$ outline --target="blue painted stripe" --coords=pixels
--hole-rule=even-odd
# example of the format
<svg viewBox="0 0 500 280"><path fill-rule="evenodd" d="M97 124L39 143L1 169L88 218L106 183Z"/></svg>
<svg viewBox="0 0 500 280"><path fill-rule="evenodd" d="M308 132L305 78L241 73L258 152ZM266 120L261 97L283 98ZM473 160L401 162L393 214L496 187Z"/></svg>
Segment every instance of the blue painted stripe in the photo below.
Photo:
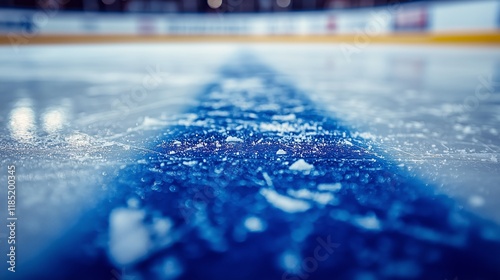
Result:
<svg viewBox="0 0 500 280"><path fill-rule="evenodd" d="M233 62L222 70L222 79L211 84L200 95L200 105L189 110L190 116L165 130L150 144L152 152L142 157L144 161L115 171L116 179L109 183L103 204L79 223L74 232L61 242L60 248L50 252L58 258L72 261L58 272L51 272L51 279L111 279L113 268L107 244L109 215L115 209L126 206L129 199L136 196L149 217L143 223L150 225L155 217L166 217L174 223L169 235L175 241L168 245L155 245L147 256L127 268L138 279L167 279L168 273L179 273L179 279L453 279L500 279L500 256L499 227L462 211L455 202L444 196L435 194L435 189L420 181L415 175L402 170L392 161L370 149L363 139L354 138L349 131L335 120L323 114L309 99L274 72L250 58L245 57ZM273 200L265 195L305 202L311 209L290 213L273 204ZM289 166L301 159L315 167L308 171L291 170ZM339 191L320 191L317 186L323 184L341 183ZM253 217L253 228L263 227L261 232L252 232L243 225L247 217ZM332 199L329 204L320 202L324 197ZM168 270L166 263L181 269ZM325 248L324 243L333 242L332 248ZM81 244L97 244L95 249ZM280 149L286 151L284 155L275 154Z"/></svg>

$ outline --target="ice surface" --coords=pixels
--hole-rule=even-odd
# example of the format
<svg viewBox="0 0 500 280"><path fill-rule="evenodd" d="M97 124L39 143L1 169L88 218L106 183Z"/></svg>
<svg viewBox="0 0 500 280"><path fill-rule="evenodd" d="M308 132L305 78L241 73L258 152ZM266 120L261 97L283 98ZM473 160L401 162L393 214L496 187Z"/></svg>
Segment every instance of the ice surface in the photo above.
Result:
<svg viewBox="0 0 500 280"><path fill-rule="evenodd" d="M26 279L116 279L115 272L124 270L137 279L281 279L286 271L293 277L307 274L310 279L378 279L397 278L430 279L492 279L499 274L500 236L498 221L498 111L497 89L473 111L465 111L463 100L472 95L481 78L497 80L498 50L382 47L369 47L348 63L336 45L283 47L273 46L207 45L201 53L197 45L30 47L15 57L6 49L0 49L1 107L2 164L18 164L20 187L19 206L23 213L23 230L19 232L27 269L19 277ZM163 82L142 100L122 103L149 72L146 68L160 66ZM312 273L303 270L303 261L314 259L317 246L329 256ZM318 237L341 245L329 252ZM46 267L58 267L57 275Z"/></svg>
<svg viewBox="0 0 500 280"><path fill-rule="evenodd" d="M497 183L500 179L500 166L497 160L500 154L500 141L498 135L500 124L500 107L499 103L500 81L500 52L494 48L456 48L421 46L371 46L358 53L347 57L337 45L329 46L296 46L288 48L286 52L278 46L256 46L252 49L264 60L278 69L283 79L287 79L304 91L324 110L337 117L354 130L352 136L368 140L368 144L404 163L406 167L424 180L440 186L440 191L457 199L469 210L487 216L500 222L500 215L496 205L487 203L479 207L472 207L468 202L470 196L476 193L478 185L482 196L494 196L496 201L500 199L500 190Z"/></svg>

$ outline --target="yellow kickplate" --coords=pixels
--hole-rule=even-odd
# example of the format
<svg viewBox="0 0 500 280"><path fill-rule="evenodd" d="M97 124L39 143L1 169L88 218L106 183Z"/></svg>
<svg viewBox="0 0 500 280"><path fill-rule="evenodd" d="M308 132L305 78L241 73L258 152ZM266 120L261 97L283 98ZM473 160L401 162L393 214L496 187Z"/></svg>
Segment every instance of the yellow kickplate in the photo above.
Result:
<svg viewBox="0 0 500 280"><path fill-rule="evenodd" d="M0 34L0 44L7 45L11 44L19 46L33 44L70 44L93 43L122 43L127 42L134 43L177 42L246 42L250 43L254 42L291 43L350 43L355 44L356 42L367 43L386 43L433 44L479 44L496 45L500 44L500 32L496 32L443 34L417 33L399 33L387 35L375 36L369 36L352 34L334 35L275 35L253 36L207 35L102 35L32 35L28 38L21 35L14 35Z"/></svg>

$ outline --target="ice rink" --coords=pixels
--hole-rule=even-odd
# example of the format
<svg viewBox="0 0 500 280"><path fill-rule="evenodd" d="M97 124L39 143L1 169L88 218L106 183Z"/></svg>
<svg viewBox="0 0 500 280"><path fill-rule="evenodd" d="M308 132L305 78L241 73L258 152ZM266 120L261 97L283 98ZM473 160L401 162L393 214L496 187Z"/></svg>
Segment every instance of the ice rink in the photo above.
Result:
<svg viewBox="0 0 500 280"><path fill-rule="evenodd" d="M25 46L16 50L6 46L0 47L0 113L1 182L7 182L7 165L16 165L17 257L18 272L13 279L221 279L439 279L500 279L500 70L500 49L492 47L373 45L358 47L346 44L171 44ZM0 215L5 221L7 207L0 208ZM9 252L2 245L2 256Z"/></svg>

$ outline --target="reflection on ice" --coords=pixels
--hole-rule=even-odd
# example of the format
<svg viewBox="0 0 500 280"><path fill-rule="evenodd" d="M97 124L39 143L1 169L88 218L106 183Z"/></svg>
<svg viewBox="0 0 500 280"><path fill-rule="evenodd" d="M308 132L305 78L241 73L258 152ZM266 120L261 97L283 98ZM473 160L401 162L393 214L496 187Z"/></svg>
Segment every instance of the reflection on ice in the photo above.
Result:
<svg viewBox="0 0 500 280"><path fill-rule="evenodd" d="M9 122L8 126L12 139L22 143L34 143L34 138L36 137L38 128L36 122L38 118L40 121L40 128L49 135L62 131L63 127L68 125L69 120L68 115L68 109L70 104L67 100L61 104L44 109L45 108L40 108L39 104L35 104L32 98L21 98L14 104L9 117ZM44 112L40 115L35 114L35 107L36 109Z"/></svg>
<svg viewBox="0 0 500 280"><path fill-rule="evenodd" d="M48 134L52 134L57 132L61 130L66 120L66 115L64 110L60 109L48 109L42 116L42 124L44 131L48 133Z"/></svg>
<svg viewBox="0 0 500 280"><path fill-rule="evenodd" d="M12 110L10 115L9 128L12 138L20 142L24 143L28 143L32 141L34 137L34 133L36 128L35 120L35 116L34 112L32 108L32 99L21 99L17 102Z"/></svg>

